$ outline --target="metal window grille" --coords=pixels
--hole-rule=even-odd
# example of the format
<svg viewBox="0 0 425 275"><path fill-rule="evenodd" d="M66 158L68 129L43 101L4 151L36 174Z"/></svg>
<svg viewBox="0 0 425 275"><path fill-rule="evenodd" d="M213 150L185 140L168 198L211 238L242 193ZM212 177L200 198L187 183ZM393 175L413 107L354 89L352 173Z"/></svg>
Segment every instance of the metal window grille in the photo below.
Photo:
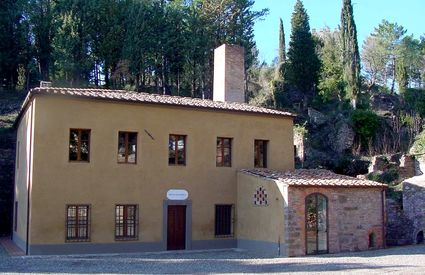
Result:
<svg viewBox="0 0 425 275"><path fill-rule="evenodd" d="M115 238L118 240L134 240L138 238L138 205L116 205L115 212Z"/></svg>
<svg viewBox="0 0 425 275"><path fill-rule="evenodd" d="M232 205L215 205L215 236L218 237L233 237L234 233L234 206Z"/></svg>
<svg viewBox="0 0 425 275"><path fill-rule="evenodd" d="M66 241L72 242L73 241L90 241L90 205L68 205L66 211L67 218L66 221Z"/></svg>

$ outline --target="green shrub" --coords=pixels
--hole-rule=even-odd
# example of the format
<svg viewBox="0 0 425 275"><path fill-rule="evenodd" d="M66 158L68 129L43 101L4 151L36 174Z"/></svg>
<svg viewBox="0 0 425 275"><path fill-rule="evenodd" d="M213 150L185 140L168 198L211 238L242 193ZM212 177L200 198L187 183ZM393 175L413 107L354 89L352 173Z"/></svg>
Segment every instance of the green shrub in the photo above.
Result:
<svg viewBox="0 0 425 275"><path fill-rule="evenodd" d="M393 168L383 172L376 172L370 173L367 175L367 179L374 181L381 182L379 183L391 184L393 185L398 182L397 181L399 177L398 171L397 170Z"/></svg>
<svg viewBox="0 0 425 275"><path fill-rule="evenodd" d="M406 108L419 114L420 116L425 117L425 90L421 89L408 88L404 94L404 97Z"/></svg>
<svg viewBox="0 0 425 275"><path fill-rule="evenodd" d="M367 110L361 110L359 109L352 112L351 121L355 132L358 136L360 138L360 142L364 145L372 138L374 137L379 125L379 118L374 112Z"/></svg>
<svg viewBox="0 0 425 275"><path fill-rule="evenodd" d="M417 158L421 159L425 161L425 127L424 125L423 130L420 134L416 136L415 140L410 150L410 154L417 155Z"/></svg>
<svg viewBox="0 0 425 275"><path fill-rule="evenodd" d="M390 184L394 183L398 180L399 176L398 171L395 169L390 169L381 174L381 179L383 183Z"/></svg>

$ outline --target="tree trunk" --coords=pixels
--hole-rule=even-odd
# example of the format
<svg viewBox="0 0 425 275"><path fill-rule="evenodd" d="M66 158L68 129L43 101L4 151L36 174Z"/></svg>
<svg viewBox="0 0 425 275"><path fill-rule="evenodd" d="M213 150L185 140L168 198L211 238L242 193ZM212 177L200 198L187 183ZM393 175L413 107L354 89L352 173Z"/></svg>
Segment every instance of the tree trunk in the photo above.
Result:
<svg viewBox="0 0 425 275"><path fill-rule="evenodd" d="M393 58L392 61L392 79L391 90L391 94L394 94L395 84L396 73L395 64L396 66L395 62L395 58Z"/></svg>

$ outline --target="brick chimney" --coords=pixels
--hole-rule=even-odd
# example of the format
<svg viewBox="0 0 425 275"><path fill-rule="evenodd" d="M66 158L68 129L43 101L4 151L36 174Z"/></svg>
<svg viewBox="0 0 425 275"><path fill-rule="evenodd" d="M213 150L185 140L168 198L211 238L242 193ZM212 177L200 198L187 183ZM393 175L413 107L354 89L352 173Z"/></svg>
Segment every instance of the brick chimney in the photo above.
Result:
<svg viewBox="0 0 425 275"><path fill-rule="evenodd" d="M245 80L244 57L244 48L240 46L224 44L214 50L214 74L213 101L232 102L245 102Z"/></svg>

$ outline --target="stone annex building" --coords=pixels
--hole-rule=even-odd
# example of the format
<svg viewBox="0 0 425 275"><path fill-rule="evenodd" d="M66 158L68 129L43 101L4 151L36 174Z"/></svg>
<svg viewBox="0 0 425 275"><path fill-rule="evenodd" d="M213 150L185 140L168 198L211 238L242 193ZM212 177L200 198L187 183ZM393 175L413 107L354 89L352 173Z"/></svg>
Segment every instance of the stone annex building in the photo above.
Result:
<svg viewBox="0 0 425 275"><path fill-rule="evenodd" d="M240 46L223 45L215 50L214 100L207 100L103 89L35 88L29 92L16 123L17 139L13 241L28 254L57 254L131 252L191 249L241 248L256 250L271 256L290 256L383 248L385 185L378 183L335 174L324 170L294 170L293 115L286 112L252 106L244 103L244 52Z"/></svg>

